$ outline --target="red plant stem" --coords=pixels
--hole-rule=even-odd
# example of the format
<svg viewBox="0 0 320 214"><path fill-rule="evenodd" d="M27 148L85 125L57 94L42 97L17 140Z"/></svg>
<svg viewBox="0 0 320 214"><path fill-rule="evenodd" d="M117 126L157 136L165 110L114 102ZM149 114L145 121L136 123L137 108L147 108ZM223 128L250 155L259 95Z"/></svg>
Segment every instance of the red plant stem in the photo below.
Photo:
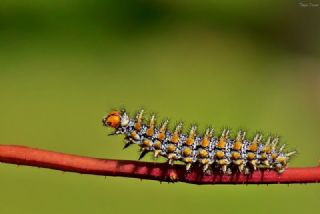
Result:
<svg viewBox="0 0 320 214"><path fill-rule="evenodd" d="M186 173L183 165L178 165L170 166L165 163L156 163L135 161L123 160L114 160L85 157L31 148L23 146L5 145L0 145L0 162L12 164L33 166L77 173L107 176L116 176L173 182L183 182L197 184L258 184L291 183L317 183L320 179L320 167L288 168L283 174L278 174L272 170L256 171L250 175L237 174L229 175L224 175L215 171L210 175L204 175L201 170L194 169L190 173Z"/></svg>

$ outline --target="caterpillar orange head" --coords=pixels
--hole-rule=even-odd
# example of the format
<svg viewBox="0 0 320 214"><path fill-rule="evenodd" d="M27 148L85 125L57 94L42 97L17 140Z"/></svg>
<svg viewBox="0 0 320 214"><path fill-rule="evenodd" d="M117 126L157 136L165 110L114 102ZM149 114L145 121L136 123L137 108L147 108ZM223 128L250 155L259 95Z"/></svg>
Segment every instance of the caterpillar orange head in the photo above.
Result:
<svg viewBox="0 0 320 214"><path fill-rule="evenodd" d="M121 124L121 113L118 111L114 111L110 112L106 117L104 117L102 121L105 126L108 126L114 128L118 128Z"/></svg>
<svg viewBox="0 0 320 214"><path fill-rule="evenodd" d="M120 127L123 127L128 126L128 125L130 121L128 114L124 111L112 111L105 117L104 117L102 121L105 126L108 126L116 129Z"/></svg>

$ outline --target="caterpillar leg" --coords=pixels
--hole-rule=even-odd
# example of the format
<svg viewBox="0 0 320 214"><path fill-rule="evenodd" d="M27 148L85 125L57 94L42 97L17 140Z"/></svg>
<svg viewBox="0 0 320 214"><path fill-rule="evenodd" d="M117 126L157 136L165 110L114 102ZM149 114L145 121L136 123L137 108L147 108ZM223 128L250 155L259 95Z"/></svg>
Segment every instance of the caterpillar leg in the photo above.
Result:
<svg viewBox="0 0 320 214"><path fill-rule="evenodd" d="M279 163L278 162L275 166L275 171L280 174L284 172L285 170L285 166Z"/></svg>
<svg viewBox="0 0 320 214"><path fill-rule="evenodd" d="M147 153L151 151L152 145L152 141L146 138L144 140L143 138L141 145L140 143L141 149L141 153L139 159L139 160L143 158Z"/></svg>
<svg viewBox="0 0 320 214"><path fill-rule="evenodd" d="M243 159L239 159L237 160L233 160L232 162L237 168L239 172L243 172L244 170L244 160Z"/></svg>
<svg viewBox="0 0 320 214"><path fill-rule="evenodd" d="M185 163L186 163L186 171L190 171L190 170L192 166L193 161L192 157L186 157L181 160Z"/></svg>
<svg viewBox="0 0 320 214"><path fill-rule="evenodd" d="M270 163L269 160L263 160L261 163L264 166L262 168L269 168L270 167ZM261 167L260 167L261 168Z"/></svg>
<svg viewBox="0 0 320 214"><path fill-rule="evenodd" d="M123 149L125 149L129 147L129 146L133 144L134 143L130 140L129 139L125 139L124 142L125 143L123 147Z"/></svg>
<svg viewBox="0 0 320 214"><path fill-rule="evenodd" d="M161 154L161 150L155 150L154 153L154 158L158 158L160 155Z"/></svg>
<svg viewBox="0 0 320 214"><path fill-rule="evenodd" d="M202 171L205 172L208 170L209 166L209 159L205 158L200 161L200 162L202 166Z"/></svg>
<svg viewBox="0 0 320 214"><path fill-rule="evenodd" d="M187 163L186 166L186 171L189 172L191 168L192 164L193 163Z"/></svg>
<svg viewBox="0 0 320 214"><path fill-rule="evenodd" d="M149 150L143 148L138 159L139 160L141 160L148 152L149 154Z"/></svg>
<svg viewBox="0 0 320 214"><path fill-rule="evenodd" d="M251 173L251 169L249 167L245 167L244 169L244 173L245 175L249 175Z"/></svg>
<svg viewBox="0 0 320 214"><path fill-rule="evenodd" d="M221 171L225 174L227 171L228 164L230 164L230 163L226 158L224 159L218 160L217 163L218 166Z"/></svg>
<svg viewBox="0 0 320 214"><path fill-rule="evenodd" d="M244 170L244 174L249 175L247 174L251 174L253 171L257 170L257 160L250 160L252 161L248 161L246 165Z"/></svg>
<svg viewBox="0 0 320 214"><path fill-rule="evenodd" d="M249 166L252 167L253 170L257 170L257 162L259 162L255 159L256 160L252 160L248 162Z"/></svg>
<svg viewBox="0 0 320 214"><path fill-rule="evenodd" d="M241 164L239 165L238 166L239 173L240 171L242 173L244 170L244 164Z"/></svg>
<svg viewBox="0 0 320 214"><path fill-rule="evenodd" d="M209 164L208 163L204 165L202 169L204 171L202 172L207 172L209 167Z"/></svg>
<svg viewBox="0 0 320 214"><path fill-rule="evenodd" d="M173 153L172 153L168 154L168 155L167 159L168 157L168 161L169 165L173 165L174 163L177 159L177 155Z"/></svg>

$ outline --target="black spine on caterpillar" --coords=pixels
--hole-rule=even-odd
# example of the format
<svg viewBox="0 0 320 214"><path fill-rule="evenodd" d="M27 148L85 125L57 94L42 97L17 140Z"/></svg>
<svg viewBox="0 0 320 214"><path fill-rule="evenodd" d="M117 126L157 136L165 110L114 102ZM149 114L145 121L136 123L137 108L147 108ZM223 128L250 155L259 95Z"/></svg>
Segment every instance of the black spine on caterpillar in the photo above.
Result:
<svg viewBox="0 0 320 214"><path fill-rule="evenodd" d="M239 131L234 139L230 137L230 130L224 129L219 136L214 136L214 130L210 128L206 129L205 133L202 135L197 134L197 126L192 126L187 134L182 133L182 123L179 123L172 132L167 129L168 124L168 120L165 121L157 128L155 118L153 114L147 124L143 122L143 117L144 111L140 110L134 119L130 119L128 115L125 111L113 111L103 118L103 125L114 128L114 134L118 135L122 133L125 137L125 148L133 144L139 145L141 149L141 153L139 159L143 158L147 153L152 152L156 158L160 156L166 158L171 165L176 161L183 161L186 165L186 170L189 171L193 165L200 165L205 173L211 170L218 170L224 173L240 172L248 174L258 169L272 169L279 173L283 172L287 166L290 157L296 153L295 151L289 152L283 152L285 145L283 145L278 149L279 137L270 137L264 142L261 134L257 133L251 141L245 138L246 132Z"/></svg>

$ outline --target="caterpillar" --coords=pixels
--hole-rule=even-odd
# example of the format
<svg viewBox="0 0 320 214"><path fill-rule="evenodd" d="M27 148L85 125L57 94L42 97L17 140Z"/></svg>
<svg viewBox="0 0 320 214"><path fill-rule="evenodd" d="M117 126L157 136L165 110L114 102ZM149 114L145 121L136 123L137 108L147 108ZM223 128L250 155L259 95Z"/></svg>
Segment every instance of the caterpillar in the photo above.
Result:
<svg viewBox="0 0 320 214"><path fill-rule="evenodd" d="M176 161L182 161L186 166L186 172L190 171L193 166L200 165L204 173L216 170L225 174L230 174L237 172L249 174L256 170L267 169L274 170L279 173L284 172L291 156L297 151L283 152L285 145L278 147L280 137L269 137L263 139L262 134L258 133L250 140L246 138L246 132L241 130L232 138L229 129L224 129L219 136L214 136L214 128L207 128L205 132L201 135L197 133L197 126L193 125L186 134L182 132L182 123L177 124L173 131L168 130L168 120L166 120L156 127L156 122L155 115L151 116L147 123L144 123L144 110L140 110L137 114L135 118L130 118L125 110L111 111L102 121L105 126L113 128L114 132L109 135L124 135L125 144L124 149L133 144L140 145L140 155L139 160L145 156L148 152L153 152L155 158L162 156L167 159L167 161L171 166Z"/></svg>

